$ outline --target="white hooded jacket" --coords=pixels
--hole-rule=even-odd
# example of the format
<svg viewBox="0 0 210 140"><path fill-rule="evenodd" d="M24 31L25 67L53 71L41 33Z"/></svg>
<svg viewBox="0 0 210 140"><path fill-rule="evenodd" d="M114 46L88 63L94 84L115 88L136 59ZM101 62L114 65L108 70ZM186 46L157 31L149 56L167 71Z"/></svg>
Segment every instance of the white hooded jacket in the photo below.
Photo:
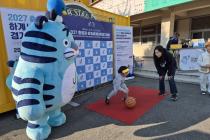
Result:
<svg viewBox="0 0 210 140"><path fill-rule="evenodd" d="M198 61L198 63L200 67L199 71L203 73L209 73L210 72L209 68L205 68L203 67L209 64L210 64L210 55L207 51L203 53L199 56Z"/></svg>
<svg viewBox="0 0 210 140"><path fill-rule="evenodd" d="M125 90L122 88L127 87L124 82L125 82L125 76L124 78L121 74L117 74L114 80L113 81L113 85L115 90L120 90L118 89Z"/></svg>

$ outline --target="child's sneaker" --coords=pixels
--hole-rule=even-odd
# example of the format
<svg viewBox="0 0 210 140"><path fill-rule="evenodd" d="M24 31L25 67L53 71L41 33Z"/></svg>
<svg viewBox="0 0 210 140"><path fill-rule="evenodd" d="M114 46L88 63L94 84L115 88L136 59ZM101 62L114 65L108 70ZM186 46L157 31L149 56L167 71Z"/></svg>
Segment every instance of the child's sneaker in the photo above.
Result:
<svg viewBox="0 0 210 140"><path fill-rule="evenodd" d="M109 100L106 96L105 102L107 105L111 102Z"/></svg>
<svg viewBox="0 0 210 140"><path fill-rule="evenodd" d="M201 91L201 94L204 95L207 93L205 91Z"/></svg>
<svg viewBox="0 0 210 140"><path fill-rule="evenodd" d="M175 94L176 95L172 95L171 98L172 101L177 101L178 99L177 95Z"/></svg>

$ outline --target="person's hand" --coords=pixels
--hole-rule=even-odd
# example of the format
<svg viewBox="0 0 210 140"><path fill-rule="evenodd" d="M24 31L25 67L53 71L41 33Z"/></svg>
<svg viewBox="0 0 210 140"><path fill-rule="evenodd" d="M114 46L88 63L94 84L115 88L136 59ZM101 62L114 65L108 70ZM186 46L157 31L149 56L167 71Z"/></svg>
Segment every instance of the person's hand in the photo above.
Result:
<svg viewBox="0 0 210 140"><path fill-rule="evenodd" d="M174 76L168 76L168 78L170 81L173 77Z"/></svg>

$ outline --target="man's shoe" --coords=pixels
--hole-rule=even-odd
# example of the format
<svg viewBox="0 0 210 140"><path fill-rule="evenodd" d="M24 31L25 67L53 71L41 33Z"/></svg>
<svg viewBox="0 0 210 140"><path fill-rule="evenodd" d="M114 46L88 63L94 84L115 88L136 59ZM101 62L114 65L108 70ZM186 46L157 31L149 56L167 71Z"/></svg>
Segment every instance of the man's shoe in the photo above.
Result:
<svg viewBox="0 0 210 140"><path fill-rule="evenodd" d="M177 101L178 99L177 95L172 95L171 98L172 101Z"/></svg>

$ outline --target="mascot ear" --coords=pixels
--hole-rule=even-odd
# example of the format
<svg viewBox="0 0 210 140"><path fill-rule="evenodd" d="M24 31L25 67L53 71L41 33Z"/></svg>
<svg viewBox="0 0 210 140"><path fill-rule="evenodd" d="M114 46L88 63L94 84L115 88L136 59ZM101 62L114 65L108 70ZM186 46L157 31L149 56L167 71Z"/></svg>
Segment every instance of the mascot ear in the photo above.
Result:
<svg viewBox="0 0 210 140"><path fill-rule="evenodd" d="M35 25L37 29L42 29L43 27L44 22L48 22L48 21L47 17L43 16L38 16L35 21Z"/></svg>
<svg viewBox="0 0 210 140"><path fill-rule="evenodd" d="M55 21L57 16L57 15L55 10L51 10L53 11L47 11L46 13L46 17L50 20Z"/></svg>

